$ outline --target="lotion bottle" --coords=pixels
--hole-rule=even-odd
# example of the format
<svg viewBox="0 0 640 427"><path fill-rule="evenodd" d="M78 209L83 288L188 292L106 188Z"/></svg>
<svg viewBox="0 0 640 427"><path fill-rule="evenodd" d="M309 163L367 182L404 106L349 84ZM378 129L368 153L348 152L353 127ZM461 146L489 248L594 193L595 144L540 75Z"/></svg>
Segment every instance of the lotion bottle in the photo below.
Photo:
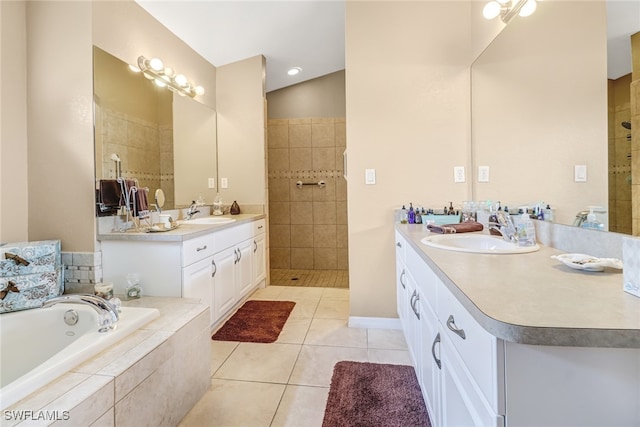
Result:
<svg viewBox="0 0 640 427"><path fill-rule="evenodd" d="M595 230L604 231L604 224L597 220L597 219L596 215L593 210L594 208L593 206L589 206L590 212L587 217L587 221L586 222L582 224L582 228L592 229Z"/></svg>

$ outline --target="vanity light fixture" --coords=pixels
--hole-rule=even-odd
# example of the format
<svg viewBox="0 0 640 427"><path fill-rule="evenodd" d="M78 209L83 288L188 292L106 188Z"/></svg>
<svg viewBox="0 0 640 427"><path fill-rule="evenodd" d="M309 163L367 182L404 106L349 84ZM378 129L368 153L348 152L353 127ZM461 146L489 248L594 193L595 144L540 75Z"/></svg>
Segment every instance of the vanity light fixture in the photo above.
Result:
<svg viewBox="0 0 640 427"><path fill-rule="evenodd" d="M291 67L287 72L288 75L290 76L294 76L300 73L303 70L299 67Z"/></svg>
<svg viewBox="0 0 640 427"><path fill-rule="evenodd" d="M141 55L138 59L138 64L137 71L142 72L147 79L153 80L158 87L166 87L170 90L177 93L182 96L187 96L194 97L197 95L203 95L205 91L202 86L197 86L189 82L186 76L182 74L176 74L174 70L170 67L165 67L162 61L157 58L148 59ZM136 67L130 65L129 68L134 72Z"/></svg>
<svg viewBox="0 0 640 427"><path fill-rule="evenodd" d="M483 16L487 19L492 19L500 15L502 21L506 24L514 17L517 15L524 17L529 16L534 13L537 7L537 3L536 0L493 0L487 3L483 9Z"/></svg>

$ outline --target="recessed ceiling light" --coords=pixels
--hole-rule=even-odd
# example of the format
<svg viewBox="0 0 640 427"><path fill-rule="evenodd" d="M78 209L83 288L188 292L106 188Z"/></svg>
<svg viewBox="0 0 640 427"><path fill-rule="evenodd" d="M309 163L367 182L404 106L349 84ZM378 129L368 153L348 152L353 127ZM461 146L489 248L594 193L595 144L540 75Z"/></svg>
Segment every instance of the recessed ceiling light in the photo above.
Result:
<svg viewBox="0 0 640 427"><path fill-rule="evenodd" d="M301 68L299 67L293 67L289 69L287 73L288 75L293 76L298 74L301 72Z"/></svg>

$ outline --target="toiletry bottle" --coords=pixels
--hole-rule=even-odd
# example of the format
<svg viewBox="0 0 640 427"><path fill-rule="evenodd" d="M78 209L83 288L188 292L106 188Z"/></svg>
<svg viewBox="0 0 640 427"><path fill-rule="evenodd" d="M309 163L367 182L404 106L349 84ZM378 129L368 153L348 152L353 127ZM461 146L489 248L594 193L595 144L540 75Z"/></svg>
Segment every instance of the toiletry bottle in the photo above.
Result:
<svg viewBox="0 0 640 427"><path fill-rule="evenodd" d="M448 209L448 215L453 215L455 214L454 209L452 205L452 203L451 201Z"/></svg>
<svg viewBox="0 0 640 427"><path fill-rule="evenodd" d="M217 194L214 200L213 205L213 215L223 215L223 204L222 199L219 194Z"/></svg>
<svg viewBox="0 0 640 427"><path fill-rule="evenodd" d="M521 215L519 223L517 227L518 233L518 246L533 246L536 244L535 231L535 227L528 213L525 212Z"/></svg>
<svg viewBox="0 0 640 427"><path fill-rule="evenodd" d="M415 215L415 224L422 224L422 218L420 213L420 209L418 208L416 208Z"/></svg>
<svg viewBox="0 0 640 427"><path fill-rule="evenodd" d="M553 211L550 206L551 205L547 204L545 209L544 210L544 220L549 222L553 222L554 218L553 215Z"/></svg>
<svg viewBox="0 0 640 427"><path fill-rule="evenodd" d="M408 223L410 224L414 224L415 222L415 212L411 202L410 205L410 207L408 213Z"/></svg>
<svg viewBox="0 0 640 427"><path fill-rule="evenodd" d="M593 210L594 208L593 206L589 206L590 212L587 217L587 221L586 222L582 224L582 228L592 229L595 230L604 231L604 224L597 220L597 219L596 215Z"/></svg>
<svg viewBox="0 0 640 427"><path fill-rule="evenodd" d="M401 210L400 217L400 223L403 224L407 224L408 222L408 214L406 209L404 205L403 205Z"/></svg>

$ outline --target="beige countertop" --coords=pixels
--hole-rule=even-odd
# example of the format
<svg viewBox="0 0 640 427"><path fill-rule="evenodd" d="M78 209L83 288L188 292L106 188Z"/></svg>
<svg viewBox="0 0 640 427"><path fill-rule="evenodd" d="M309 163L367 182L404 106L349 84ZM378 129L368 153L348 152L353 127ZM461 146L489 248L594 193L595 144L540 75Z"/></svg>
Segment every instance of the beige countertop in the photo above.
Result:
<svg viewBox="0 0 640 427"><path fill-rule="evenodd" d="M225 215L220 217L225 218L234 218L236 221L224 224L195 224L183 223L177 228L173 230L164 232L154 232L150 233L133 231L121 232L99 233L96 239L100 241L109 240L150 241L167 242L180 242L194 238L217 231L233 227L243 223L250 222L264 218L265 214L239 214L237 215Z"/></svg>
<svg viewBox="0 0 640 427"><path fill-rule="evenodd" d="M419 241L429 234L422 225L406 225L396 224L396 229L419 254L463 305L482 326L496 337L509 341L523 344L594 347L640 348L640 299L623 291L623 275L621 270L607 269L603 272L588 272L572 269L550 257L563 251L541 245L540 251L524 254L496 255L456 252L427 246Z"/></svg>

